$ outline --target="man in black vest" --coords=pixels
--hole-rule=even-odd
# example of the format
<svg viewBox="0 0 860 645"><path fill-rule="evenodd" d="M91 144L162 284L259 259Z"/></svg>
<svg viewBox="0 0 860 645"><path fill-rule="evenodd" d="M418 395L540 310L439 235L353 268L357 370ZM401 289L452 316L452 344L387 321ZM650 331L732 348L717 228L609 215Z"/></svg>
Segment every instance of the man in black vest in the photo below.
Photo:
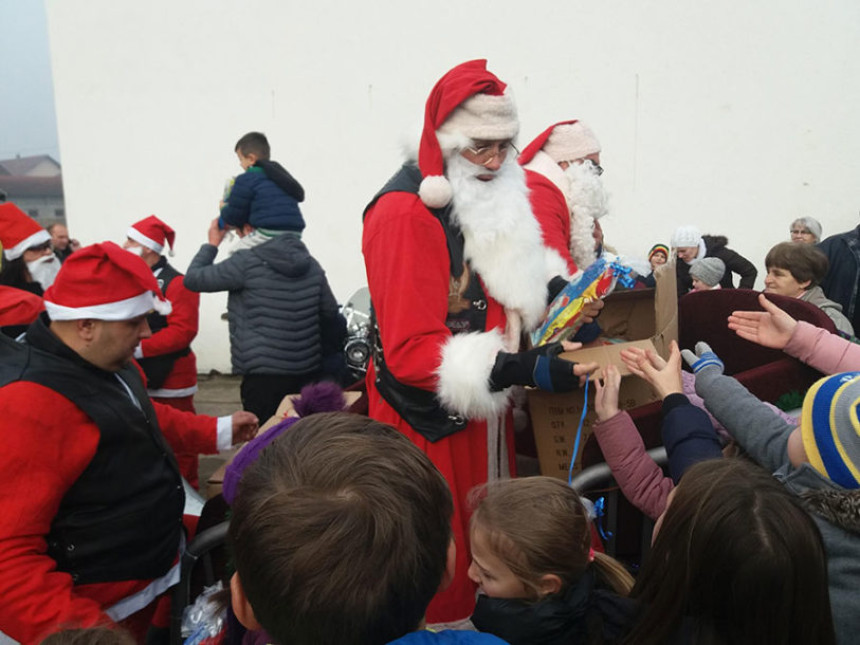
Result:
<svg viewBox="0 0 860 645"><path fill-rule="evenodd" d="M0 337L0 417L4 436L0 462L3 477L0 517L0 629L20 642L33 642L62 626L87 626L102 622L120 622L140 637L145 631L157 597L178 580L177 557L182 539L183 488L172 448L184 452L213 452L254 436L258 419L246 411L218 419L180 411L149 400L139 369L132 362L133 349L151 333L146 318L153 309L166 316L170 308L145 262L108 241L81 249L68 259L45 296L46 314L30 326L22 344Z"/></svg>
<svg viewBox="0 0 860 645"><path fill-rule="evenodd" d="M146 318L153 335L142 340L135 349L134 356L146 375L148 393L152 400L169 405L180 410L195 412L193 400L197 387L197 374L196 357L189 346L198 333L199 295L184 287L184 276L168 263L163 251L168 247L172 256L175 240L175 231L156 216L152 215L130 226L123 248L141 257L151 269L165 298L171 303L172 310L167 316L154 311ZM194 488L198 488L198 455L176 454L182 475Z"/></svg>

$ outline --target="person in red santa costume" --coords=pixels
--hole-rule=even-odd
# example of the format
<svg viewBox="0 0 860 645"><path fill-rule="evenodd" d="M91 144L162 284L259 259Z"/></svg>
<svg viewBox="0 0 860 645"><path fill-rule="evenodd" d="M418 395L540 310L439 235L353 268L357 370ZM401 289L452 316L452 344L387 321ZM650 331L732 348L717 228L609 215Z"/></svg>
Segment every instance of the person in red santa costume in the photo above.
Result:
<svg viewBox="0 0 860 645"><path fill-rule="evenodd" d="M11 202L0 203L0 242L3 246L3 266L0 272L0 284L24 290L41 297L46 289L50 286L59 270L60 262L51 249L50 234L32 218Z"/></svg>
<svg viewBox="0 0 860 645"><path fill-rule="evenodd" d="M0 285L0 332L12 338L16 338L25 331L27 326L35 320L44 309L44 304L42 298L30 292L4 285ZM0 242L0 271L2 271L3 259L3 246Z"/></svg>
<svg viewBox="0 0 860 645"><path fill-rule="evenodd" d="M600 145L592 130L580 121L573 120L556 123L543 132L523 150L518 161L525 169L534 214L540 224L545 244L549 247L560 273L571 276L588 267L597 257L595 230L596 221L607 212L606 195L600 177L603 171L600 165Z"/></svg>
<svg viewBox="0 0 860 645"><path fill-rule="evenodd" d="M146 316L153 310L170 313L151 271L143 261L111 242L81 248L68 259L44 297L46 313L29 327L22 343L0 336L0 414L6 431L0 461L4 482L0 516L0 629L19 642L30 643L59 628L119 622L142 638L159 595L178 580L177 556L182 543L184 491L171 447L182 452L211 453L255 436L257 417L242 411L220 418L193 415L149 400L139 368L131 361L135 346L150 335Z"/></svg>
<svg viewBox="0 0 860 645"><path fill-rule="evenodd" d="M468 578L468 492L475 486L513 473L512 429L509 396L512 385L529 385L557 391L574 390L596 364L579 365L557 358L561 343L520 353L520 333L538 324L547 304L550 273L538 225L531 211L523 172L511 153L518 126L514 104L504 83L486 69L486 60L476 60L456 66L437 82L427 101L417 162L407 162L366 208L362 244L377 333L372 366L368 370L369 415L396 427L428 454L450 484L455 502L453 531L457 552L454 582L430 602L427 623L451 623L469 617L474 607L475 586Z"/></svg>
<svg viewBox="0 0 860 645"><path fill-rule="evenodd" d="M188 290L184 285L184 276L168 263L163 251L168 247L172 256L175 239L175 231L153 214L129 227L123 248L141 257L151 269L166 299L171 303L172 311L166 316L154 311L146 318L153 335L141 341L133 354L147 377L147 393L152 400L189 412L195 412L193 400L197 387L197 374L196 357L190 346L198 332L199 294ZM183 477L196 489L198 485L198 455L176 454Z"/></svg>

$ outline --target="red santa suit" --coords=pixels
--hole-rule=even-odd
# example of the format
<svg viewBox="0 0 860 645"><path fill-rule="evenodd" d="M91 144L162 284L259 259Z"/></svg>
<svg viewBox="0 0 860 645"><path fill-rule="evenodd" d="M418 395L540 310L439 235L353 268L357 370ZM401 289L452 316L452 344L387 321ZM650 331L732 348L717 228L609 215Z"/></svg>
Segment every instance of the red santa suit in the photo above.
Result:
<svg viewBox="0 0 860 645"><path fill-rule="evenodd" d="M543 132L524 149L519 158L519 163L525 167L531 202L534 214L540 224L544 241L554 264L560 274L572 276L580 269L584 269L596 259L594 248L593 222L605 213L605 197L598 176L573 162L601 153L601 148L593 132L578 120L557 123ZM560 167L559 162L569 163L567 171ZM585 183L577 182L576 178L584 179Z"/></svg>
<svg viewBox="0 0 860 645"><path fill-rule="evenodd" d="M177 353L183 353L175 359L172 368L163 383L156 389L148 388L148 392L153 399L193 413L193 396L197 390L197 378L196 357L189 347L198 333L199 307L199 294L188 290L184 285L184 277L180 274L170 281L164 294L172 306L172 312L166 316L166 326L141 341L139 348L135 353L135 358L148 358ZM165 262L163 268L160 262L152 269L157 280L165 270L173 268Z"/></svg>
<svg viewBox="0 0 860 645"><path fill-rule="evenodd" d="M184 497L178 470L165 440L180 452L213 452L232 443L232 420L193 415L148 401L140 372L130 365L111 372L86 361L39 319L28 329L25 345L0 337L0 414L6 431L0 465L4 474L0 510L0 629L20 642L37 642L49 632L64 626L85 626L118 619L145 629L145 623L134 622L175 577ZM77 251L64 265L44 299L51 321L99 320L120 322L118 327L103 327L96 338L104 355L114 361L136 334L120 321L131 321L154 308L167 314L168 304L161 299L157 284L145 263L112 243L102 243Z"/></svg>
<svg viewBox="0 0 860 645"><path fill-rule="evenodd" d="M112 621L103 611L148 586L150 579L75 585L71 575L56 570L56 563L47 553L46 536L66 492L91 462L98 448L100 432L84 413L67 399L49 389L33 383L19 382L0 388L0 415L7 429L19 429L6 435L0 461L4 477L0 517L0 622L3 632L22 643L39 642L43 636L63 625L88 626ZM200 453L216 453L216 418L178 411L168 406L154 403L159 423L173 450Z"/></svg>
<svg viewBox="0 0 860 645"><path fill-rule="evenodd" d="M147 318L153 334L149 338L143 339L134 354L150 378L148 393L153 400L189 412L195 412L193 397L197 390L197 376L196 357L190 347L198 332L199 306L199 294L184 287L184 276L168 263L163 254L151 268L163 293L172 306L171 312L165 317L153 311ZM152 215L131 226L127 232L129 241L125 247L139 245L160 254L168 247L172 248L175 240L175 231L156 216ZM177 452L177 459L183 476L194 488L198 487L198 455Z"/></svg>
<svg viewBox="0 0 860 645"><path fill-rule="evenodd" d="M571 232L571 217L568 205L561 188L546 175L526 167L526 176L533 212L540 225L545 246L550 249L559 269L558 274L569 277L574 275L579 270L570 250ZM556 167L561 175L561 168Z"/></svg>
<svg viewBox="0 0 860 645"><path fill-rule="evenodd" d="M469 543L467 494L474 486L508 475L513 471L512 425L507 391L491 391L490 374L499 351L518 352L521 331L536 325L546 306L548 272L538 226L529 207L523 171L512 159L496 172L485 171L463 160L456 145L456 132L446 143L445 160L437 139L450 125L477 120L479 130L468 137L500 140L514 136L517 124L505 86L485 69L485 61L475 61L457 67L439 81L431 94L419 156L420 172L416 166L405 166L366 210L362 246L385 370L401 385L423 391L455 421L450 434L432 441L403 417L415 413L415 406L399 402L403 415L393 408L391 390L378 380L380 365L371 365L368 374L369 415L397 427L428 455L447 480L454 498L453 536L457 547L456 570L452 584L434 598L427 611L427 623L446 623L468 618L474 607L475 585L468 579ZM481 182L467 175L475 169L494 178ZM451 75L466 75L465 88ZM462 256L451 250L462 239ZM410 177L415 179L413 188L404 187ZM479 136L489 122L488 137ZM467 320L469 312L483 314Z"/></svg>

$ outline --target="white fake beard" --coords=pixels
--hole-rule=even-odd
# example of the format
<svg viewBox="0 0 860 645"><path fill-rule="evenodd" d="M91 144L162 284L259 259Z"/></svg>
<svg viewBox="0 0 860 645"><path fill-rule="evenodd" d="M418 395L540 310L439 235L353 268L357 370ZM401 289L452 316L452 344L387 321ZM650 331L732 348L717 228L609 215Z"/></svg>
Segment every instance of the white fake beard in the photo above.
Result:
<svg viewBox="0 0 860 645"><path fill-rule="evenodd" d="M42 286L43 290L47 290L53 284L61 265L53 253L50 255L46 255L30 262L26 262L27 268L31 278Z"/></svg>
<svg viewBox="0 0 860 645"><path fill-rule="evenodd" d="M545 309L547 274L545 255L539 226L532 213L523 170L511 154L498 171L492 171L472 163L455 152L446 159L446 175L453 189L452 210L453 220L463 231L465 256L484 281L491 296L509 309L518 311L527 329L536 324ZM494 175L491 181L480 181L478 175Z"/></svg>
<svg viewBox="0 0 860 645"><path fill-rule="evenodd" d="M571 215L571 233L570 246L571 254L579 269L584 269L594 262L596 258L593 234L593 223L608 212L607 204L608 199L600 177L591 163L569 164L564 172L570 184L566 196Z"/></svg>
<svg viewBox="0 0 860 645"><path fill-rule="evenodd" d="M131 246L124 249L129 252L138 257L142 257L144 248L141 246Z"/></svg>

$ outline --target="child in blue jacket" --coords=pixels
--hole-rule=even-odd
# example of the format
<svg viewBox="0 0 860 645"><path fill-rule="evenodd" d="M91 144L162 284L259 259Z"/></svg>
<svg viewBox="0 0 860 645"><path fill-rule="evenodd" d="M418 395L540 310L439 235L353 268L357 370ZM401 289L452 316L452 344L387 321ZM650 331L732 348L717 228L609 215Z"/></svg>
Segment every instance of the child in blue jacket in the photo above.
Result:
<svg viewBox="0 0 860 645"><path fill-rule="evenodd" d="M266 229L278 231L290 231L300 236L305 224L299 205L304 199L304 190L297 180L280 164L270 160L270 146L264 134L257 132L250 132L240 138L234 148L244 173L236 177L222 204L219 221L219 228L233 227L241 230L247 223L255 229Z"/></svg>

